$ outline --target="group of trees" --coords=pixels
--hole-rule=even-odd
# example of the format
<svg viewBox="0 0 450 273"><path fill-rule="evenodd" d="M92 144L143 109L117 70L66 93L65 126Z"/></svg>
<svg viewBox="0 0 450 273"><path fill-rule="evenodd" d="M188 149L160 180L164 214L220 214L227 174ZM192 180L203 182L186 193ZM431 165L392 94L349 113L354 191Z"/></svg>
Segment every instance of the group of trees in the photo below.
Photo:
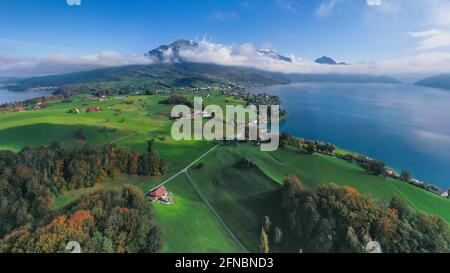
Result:
<svg viewBox="0 0 450 273"><path fill-rule="evenodd" d="M163 245L161 229L154 219L154 214L151 206L146 200L143 193L139 190L130 186L125 186L119 190L106 190L95 193L78 201L51 219L44 225L40 227L33 227L30 223L11 232L0 241L0 253L59 253L72 251L68 246L68 242L77 242L84 253L152 253L160 251Z"/></svg>
<svg viewBox="0 0 450 273"><path fill-rule="evenodd" d="M380 175L384 174L385 170L385 166L386 166L384 162L379 160L371 159L367 159L362 166L368 173L379 176Z"/></svg>
<svg viewBox="0 0 450 273"><path fill-rule="evenodd" d="M144 154L117 147L109 144L98 146L91 146L79 141L72 150L64 149L59 143L54 143L49 146L42 146L34 149L26 148L17 154L9 151L0 151L0 238L15 228L29 223L33 223L35 219L39 219L46 211L51 202L52 198L68 190L90 187L103 182L110 177L114 177L121 173L158 176L165 173L166 169L165 164L154 149L154 141L149 141L148 151Z"/></svg>
<svg viewBox="0 0 450 273"><path fill-rule="evenodd" d="M424 252L437 253L450 251L450 230L448 224L440 218L413 210L402 200L398 197L393 197L389 205L385 205L359 193L352 187L340 187L332 184L319 186L315 192L307 189L297 177L286 177L282 195L282 205L290 226L291 233L300 244L298 248L306 252L366 252L366 246L371 241L379 241L383 252L394 253L407 253Z"/></svg>
<svg viewBox="0 0 450 273"><path fill-rule="evenodd" d="M284 132L280 136L280 146L283 147L289 145L296 147L303 150L309 154L314 154L315 152L328 155L334 155L337 147L333 144L328 143L324 142L305 140L306 139L296 138L288 133Z"/></svg>
<svg viewBox="0 0 450 273"><path fill-rule="evenodd" d="M168 99L164 101L165 104L174 105L185 105L191 108L194 107L193 103L188 99L185 97L177 95L173 95L168 98Z"/></svg>
<svg viewBox="0 0 450 273"><path fill-rule="evenodd" d="M153 138L152 140L148 141L147 149L147 153L141 156L139 160L139 167L137 170L137 174L142 175L149 176L147 175L156 176L160 176L166 173L167 170L165 162L159 156L155 148L155 142Z"/></svg>
<svg viewBox="0 0 450 273"><path fill-rule="evenodd" d="M255 166L253 162L247 159L242 157L234 164L234 167L240 169L247 169L251 168Z"/></svg>
<svg viewBox="0 0 450 273"><path fill-rule="evenodd" d="M270 247L274 245L276 246L282 242L283 240L284 235L281 229L277 226L273 227L272 223L269 216L265 216L264 218L264 222L261 230L260 239L261 245L260 243L260 248L262 253L269 253L270 251Z"/></svg>

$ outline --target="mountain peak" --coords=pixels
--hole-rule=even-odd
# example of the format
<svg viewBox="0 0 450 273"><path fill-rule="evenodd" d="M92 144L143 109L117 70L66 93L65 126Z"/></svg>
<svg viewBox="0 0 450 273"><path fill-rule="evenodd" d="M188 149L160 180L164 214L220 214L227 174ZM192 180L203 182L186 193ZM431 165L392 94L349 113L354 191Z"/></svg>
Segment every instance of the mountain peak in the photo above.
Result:
<svg viewBox="0 0 450 273"><path fill-rule="evenodd" d="M340 62L338 64L335 60L330 57L326 56L322 56L322 57L315 60L315 62L319 64L334 65L346 65L348 64L344 62Z"/></svg>
<svg viewBox="0 0 450 273"><path fill-rule="evenodd" d="M284 56L280 54L274 50L265 48L266 49L261 49L257 50L257 53L261 56L268 57L277 60L281 61L288 62L292 63L293 61L291 58Z"/></svg>
<svg viewBox="0 0 450 273"><path fill-rule="evenodd" d="M148 53L144 55L150 58L156 62L165 63L182 62L186 61L181 55L182 50L194 49L198 49L200 45L199 43L191 40L184 39L180 39L168 45L163 45L159 47L148 52ZM258 49L257 52L260 56L284 62L292 63L293 59L289 57L284 56L272 49L263 48L265 49Z"/></svg>
<svg viewBox="0 0 450 273"><path fill-rule="evenodd" d="M191 40L181 39L174 42L169 45L163 45L159 47L148 52L146 56L158 62L182 62L183 60L180 55L180 51L184 49L193 48L198 48L198 43Z"/></svg>

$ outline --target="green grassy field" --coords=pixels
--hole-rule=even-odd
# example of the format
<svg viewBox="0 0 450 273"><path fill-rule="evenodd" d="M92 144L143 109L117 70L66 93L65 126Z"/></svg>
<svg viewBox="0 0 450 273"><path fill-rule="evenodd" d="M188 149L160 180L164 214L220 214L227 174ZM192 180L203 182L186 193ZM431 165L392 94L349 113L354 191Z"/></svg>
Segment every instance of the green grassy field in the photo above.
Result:
<svg viewBox="0 0 450 273"><path fill-rule="evenodd" d="M370 175L359 167L338 159L316 154L309 156L290 146L271 153L261 152L258 146L251 144L231 144L221 146L202 159L203 167L198 169L192 168L188 171L194 182L225 221L228 227L244 246L254 252L259 252L259 234L265 216L269 216L274 224L286 231L288 226L280 212L280 202L277 191L282 185L283 177L287 175L297 175L310 189L325 183L333 183L343 186L351 186L363 193L369 194L376 199L387 203L396 193L404 198L413 208L437 215L450 222L450 201L405 183ZM181 170L213 147L215 143L203 141L186 141L176 142L170 136L172 122L169 118L171 106L160 103L167 97L159 96L135 96L124 98L111 98L103 102L85 102L81 96L68 103L62 102L53 104L44 110L21 113L0 114L0 148L18 151L27 146L36 146L58 141L71 148L76 140L76 132L82 130L88 142L92 144L114 143L138 151L145 151L148 139L155 138L157 151L168 164L168 173L162 177L151 178L147 177L121 176L93 188L68 192L56 198L53 203L51 209L56 211L76 200L101 188L119 187L125 184L133 185L145 191L149 190ZM156 214L165 234L165 252L236 252L241 251L215 216L196 194L189 182L183 174L166 185L169 191L174 192L176 204L172 206L154 205ZM104 109L99 113L68 114L71 108L82 108L99 105ZM233 100L212 92L211 97L205 98L205 104L213 103L221 105ZM254 163L253 167L242 169L233 166L240 158L245 158ZM284 249L291 249L288 244ZM344 149L339 153L347 153Z"/></svg>
<svg viewBox="0 0 450 273"><path fill-rule="evenodd" d="M215 143L200 141L186 141L176 142L170 138L171 122L169 118L171 106L161 103L167 97L155 96L136 96L119 99L111 98L103 102L87 102L81 97L75 97L71 103L58 102L51 105L44 110L21 113L10 113L0 115L0 149L8 149L16 152L27 146L32 147L50 143L54 141L62 142L66 147L72 147L76 141L75 132L82 130L88 143L94 144L115 143L120 146L124 146L137 151L145 151L147 145L146 141L153 138L156 140L156 147L162 158L166 160L168 167L168 172L165 176L155 178L147 177L121 176L91 188L72 191L59 196L53 201L51 209L55 211L59 210L80 198L103 188L113 188L128 184L136 186L144 191L147 191L185 167L215 145ZM230 237L209 209L197 196L184 177L177 177L167 188L175 194L176 205L170 207L155 205L155 211L165 233L166 243L164 251L171 252L237 252L242 251ZM99 113L89 113L71 114L67 112L73 108L83 109L90 106L101 106L103 111ZM209 103L224 104L226 98L217 94L213 94L204 100Z"/></svg>
<svg viewBox="0 0 450 273"><path fill-rule="evenodd" d="M217 253L240 252L241 250L234 242L226 232L223 227L206 205L197 195L185 176L181 174L167 186L168 191L172 192L176 201L175 205L171 206L159 205L155 205L156 214L162 226L165 236L165 252L186 253L196 252L207 253Z"/></svg>
<svg viewBox="0 0 450 273"><path fill-rule="evenodd" d="M368 174L364 170L357 166L341 160L317 154L311 156L302 153L297 149L293 147L288 147L269 153L261 153L258 147L251 145L239 145L238 147L226 146L227 149L247 158L254 162L264 173L275 181L281 183L284 176L289 175L297 175L309 187L313 188L320 184L327 183L333 183L343 186L351 186L357 189L362 193L368 194L375 198L388 202L394 194L399 194L413 207L441 217L450 223L450 200L443 198L408 184L388 178L384 178Z"/></svg>

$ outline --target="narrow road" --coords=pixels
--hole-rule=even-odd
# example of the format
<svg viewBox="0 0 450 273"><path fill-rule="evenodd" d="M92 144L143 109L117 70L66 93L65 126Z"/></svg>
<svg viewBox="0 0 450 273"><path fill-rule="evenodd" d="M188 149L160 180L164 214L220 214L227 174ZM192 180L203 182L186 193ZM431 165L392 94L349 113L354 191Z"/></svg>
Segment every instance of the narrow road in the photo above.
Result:
<svg viewBox="0 0 450 273"><path fill-rule="evenodd" d="M128 135L115 140L109 143L113 144L129 138L137 134L137 132L135 132L133 133Z"/></svg>
<svg viewBox="0 0 450 273"><path fill-rule="evenodd" d="M216 149L221 145L219 144L218 144L212 148L198 158L187 166L187 167L183 169L168 179L158 185L154 187L145 193L147 194L164 185L168 183L178 176L182 174L187 172L187 170L207 155Z"/></svg>
<svg viewBox="0 0 450 273"><path fill-rule="evenodd" d="M184 170L185 175L188 180L191 184L197 194L201 199L208 207L216 217L229 235L235 242L245 253L251 252L247 249L245 247L234 234L229 228L226 224L225 221L219 214L215 209L209 202L201 192L197 186L192 179L187 170Z"/></svg>
<svg viewBox="0 0 450 273"><path fill-rule="evenodd" d="M114 144L116 143L132 137L138 134L139 133L146 133L155 131L163 127L169 123L170 123L170 120L162 124L161 125L154 128L148 130L138 131L135 132L126 136L119 138L110 142L110 144Z"/></svg>

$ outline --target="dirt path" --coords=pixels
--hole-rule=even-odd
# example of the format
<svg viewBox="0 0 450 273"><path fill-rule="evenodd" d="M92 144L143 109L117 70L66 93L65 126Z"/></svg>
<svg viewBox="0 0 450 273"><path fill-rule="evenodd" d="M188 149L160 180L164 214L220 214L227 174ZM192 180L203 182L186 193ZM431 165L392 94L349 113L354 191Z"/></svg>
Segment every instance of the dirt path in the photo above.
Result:
<svg viewBox="0 0 450 273"><path fill-rule="evenodd" d="M184 173L195 164L207 155L216 149L221 145L219 144L218 144L212 148L195 160L191 163L185 168L174 175L168 179L146 192L146 194L168 183L178 176Z"/></svg>
<svg viewBox="0 0 450 273"><path fill-rule="evenodd" d="M148 130L138 131L135 132L126 136L119 138L110 142L112 144L114 144L121 141L125 140L134 136L138 134L139 133L146 133L155 131L163 127L169 123L170 123L170 120L154 128Z"/></svg>
<svg viewBox="0 0 450 273"><path fill-rule="evenodd" d="M135 132L131 134L120 138L115 140L111 142L110 143L110 144L114 144L121 141L129 138L137 134L137 132Z"/></svg>

